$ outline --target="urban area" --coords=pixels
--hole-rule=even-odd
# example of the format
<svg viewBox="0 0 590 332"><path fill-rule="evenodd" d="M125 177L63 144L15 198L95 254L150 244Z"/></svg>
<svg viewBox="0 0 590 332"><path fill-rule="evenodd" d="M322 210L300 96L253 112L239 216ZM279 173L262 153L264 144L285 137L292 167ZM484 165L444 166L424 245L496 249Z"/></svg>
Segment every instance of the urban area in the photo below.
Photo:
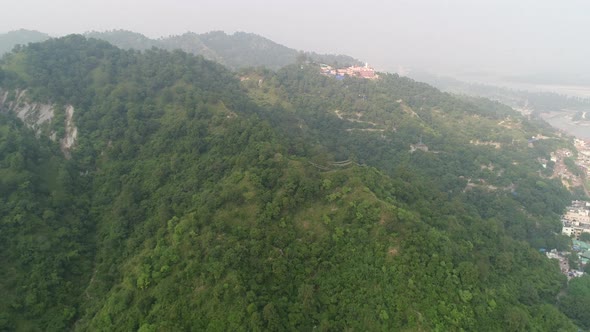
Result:
<svg viewBox="0 0 590 332"><path fill-rule="evenodd" d="M561 270L569 279L584 275L584 270L590 259L590 202L585 201L575 200L567 209L561 220L563 225L562 230L562 234L572 238L572 245L570 251L564 251L560 252L554 249L546 253L547 257L559 260ZM553 177L561 178L562 182L568 187L582 187L588 196L590 196L588 192L588 179L590 179L590 140L575 139L574 144L578 153L576 157L571 151L565 149L561 149L551 154L551 161L555 163L554 168ZM568 165L568 159L570 163L574 163L574 165Z"/></svg>

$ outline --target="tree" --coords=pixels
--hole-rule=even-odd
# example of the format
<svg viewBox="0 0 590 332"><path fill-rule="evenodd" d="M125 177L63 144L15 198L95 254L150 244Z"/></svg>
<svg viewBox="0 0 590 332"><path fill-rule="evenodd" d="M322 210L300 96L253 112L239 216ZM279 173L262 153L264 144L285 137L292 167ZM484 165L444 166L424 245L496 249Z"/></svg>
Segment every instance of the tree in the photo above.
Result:
<svg viewBox="0 0 590 332"><path fill-rule="evenodd" d="M587 309L590 308L590 276L584 276L579 278L575 278L570 281L566 295L560 299L560 307L564 313L585 329L590 328L590 311Z"/></svg>
<svg viewBox="0 0 590 332"><path fill-rule="evenodd" d="M303 51L299 52L296 58L296 62L299 64L304 64L308 59L307 55L303 52L301 52Z"/></svg>
<svg viewBox="0 0 590 332"><path fill-rule="evenodd" d="M568 261L570 269L578 269L579 265L579 259L577 254L576 253L572 253L568 255Z"/></svg>
<svg viewBox="0 0 590 332"><path fill-rule="evenodd" d="M590 233L587 233L585 232L581 234L579 238L580 240L581 241L590 243Z"/></svg>

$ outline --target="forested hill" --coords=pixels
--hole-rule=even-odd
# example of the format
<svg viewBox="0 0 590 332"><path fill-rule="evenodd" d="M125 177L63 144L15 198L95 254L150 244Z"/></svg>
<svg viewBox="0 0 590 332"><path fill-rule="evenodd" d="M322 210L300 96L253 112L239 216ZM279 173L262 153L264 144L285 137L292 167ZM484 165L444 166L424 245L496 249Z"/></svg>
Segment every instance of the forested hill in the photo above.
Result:
<svg viewBox="0 0 590 332"><path fill-rule="evenodd" d="M559 310L557 296L567 284L556 263L539 254L539 248L566 248L568 240L559 236L559 215L572 197L538 160L567 143L542 123L532 122L504 106L485 100L460 100L421 83L385 73L376 81L353 78L338 80L320 74L315 64L297 64L279 70L249 69L236 74L218 64L184 52L150 49L143 52L119 49L103 41L74 35L26 46L4 57L0 65L0 289L0 330L43 331L174 331L197 330L228 331L268 330L441 331L575 331L590 324L577 316L575 323ZM53 109L52 117L15 119L32 109ZM72 131L76 129L75 141L65 154L60 138ZM539 133L548 138L529 143L527 139Z"/></svg>
<svg viewBox="0 0 590 332"><path fill-rule="evenodd" d="M145 50L155 47L170 50L180 49L186 52L196 55L201 55L210 60L218 62L232 69L261 66L272 69L277 69L296 62L298 55L303 54L315 61L336 65L345 66L361 63L352 57L341 55L318 54L314 52L307 52L303 53L274 42L261 36L251 33L239 32L229 35L221 31L216 31L200 34L190 32L180 35L170 36L158 39L151 39L141 34L123 30L114 30L103 32L89 32L86 36L107 41L120 48L127 49Z"/></svg>

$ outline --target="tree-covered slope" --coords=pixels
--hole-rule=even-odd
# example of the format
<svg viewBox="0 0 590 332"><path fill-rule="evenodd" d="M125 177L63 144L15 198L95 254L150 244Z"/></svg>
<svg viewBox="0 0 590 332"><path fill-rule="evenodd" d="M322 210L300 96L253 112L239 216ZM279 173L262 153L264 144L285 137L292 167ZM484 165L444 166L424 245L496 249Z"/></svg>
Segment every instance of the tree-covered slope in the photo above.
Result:
<svg viewBox="0 0 590 332"><path fill-rule="evenodd" d="M0 330L34 330L38 328L53 330L64 330L76 313L81 294L87 282L86 275L92 264L93 245L87 237L93 226L88 217L88 195L84 181L75 171L75 166L66 162L60 155L59 149L46 139L39 139L19 121L0 113L0 262L3 266L0 270L0 291L3 295L0 299Z"/></svg>
<svg viewBox="0 0 590 332"><path fill-rule="evenodd" d="M180 51L124 51L94 39L70 36L28 46L4 58L0 68L0 89L25 89L30 100L74 106L78 138L68 161L62 158L56 143L40 138L6 114L0 133L0 182L4 183L1 215L2 252L3 269L0 326L8 330L138 330L142 331L225 330L381 330L576 331L575 325L555 306L557 295L566 283L556 264L537 252L539 247L563 247L564 239L558 236L559 214L571 196L559 184L545 177L537 158L546 157L555 147L568 145L540 124L529 121L501 105L482 100L460 100L426 85L388 74L376 82L352 78L339 81L321 75L314 65L289 66L279 71L249 70L236 75L220 65ZM45 152L31 156L29 166L11 163L15 149ZM34 203L18 224L13 221L21 203L21 194ZM42 233L49 239L41 249L28 250L19 243L34 243ZM8 133L29 143L4 145ZM540 133L551 138L529 144L527 139ZM43 295L24 296L39 282ZM46 209L62 218L44 219ZM31 251L33 260L21 257ZM55 166L43 167L49 159Z"/></svg>

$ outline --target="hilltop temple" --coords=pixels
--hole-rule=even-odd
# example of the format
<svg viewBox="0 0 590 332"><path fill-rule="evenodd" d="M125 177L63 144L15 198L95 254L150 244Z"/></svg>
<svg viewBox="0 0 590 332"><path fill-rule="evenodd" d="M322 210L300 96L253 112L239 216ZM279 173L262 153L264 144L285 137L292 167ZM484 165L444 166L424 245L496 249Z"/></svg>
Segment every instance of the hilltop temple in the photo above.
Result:
<svg viewBox="0 0 590 332"><path fill-rule="evenodd" d="M376 74L375 70L366 63L365 66L352 66L340 69L336 69L328 65L322 64L320 66L322 74L334 76L337 78L343 78L346 76L352 77L356 77L368 79L377 79L380 77Z"/></svg>

